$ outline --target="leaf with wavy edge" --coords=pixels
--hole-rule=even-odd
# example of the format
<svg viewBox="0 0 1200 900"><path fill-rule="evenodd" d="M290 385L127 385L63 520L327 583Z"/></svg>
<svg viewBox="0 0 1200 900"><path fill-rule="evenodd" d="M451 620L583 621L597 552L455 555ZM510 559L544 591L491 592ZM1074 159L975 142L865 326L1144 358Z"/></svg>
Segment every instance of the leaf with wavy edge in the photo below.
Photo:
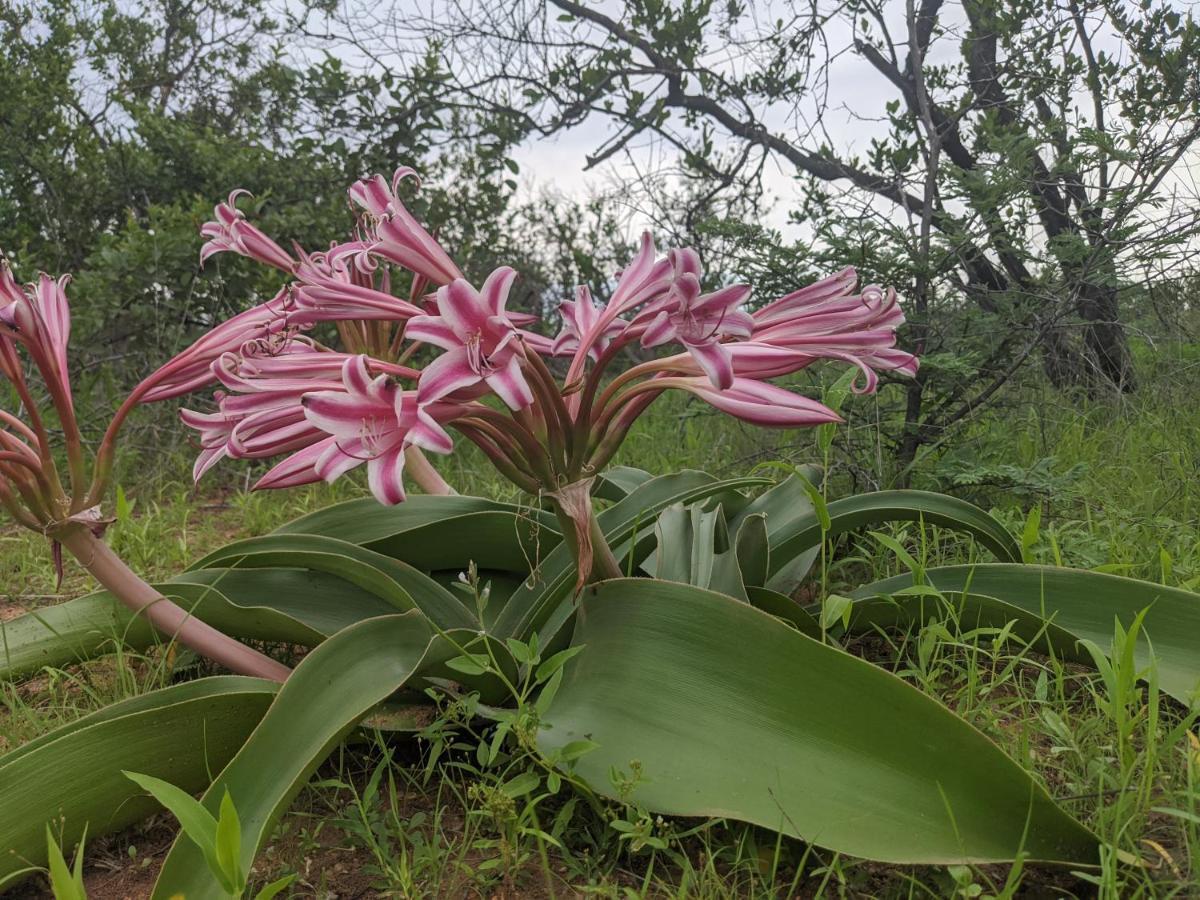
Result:
<svg viewBox="0 0 1200 900"><path fill-rule="evenodd" d="M473 613L456 597L426 574L405 562L352 543L325 536L299 533L295 534L274 534L237 541L215 551L190 568L195 569L222 567L235 568L304 568L336 575L391 603L398 610L419 609L437 626L443 628L464 628L479 627Z"/></svg>
<svg viewBox="0 0 1200 900"><path fill-rule="evenodd" d="M173 686L120 702L37 738L0 759L0 796L4 800L0 823L0 890L13 884L27 866L44 864L47 849L44 830L48 817L54 817L52 828L65 848L77 842L86 827L89 838L116 832L146 817L160 808L121 773L124 768L158 776L188 791L202 790L241 746L265 712L279 687L272 682L238 676L219 676Z"/></svg>
<svg viewBox="0 0 1200 900"><path fill-rule="evenodd" d="M586 738L600 746L579 759L576 770L594 789L612 796L611 768L630 773L632 760L639 761L642 777L631 797L652 811L675 815L734 818L772 828L839 852L894 863L1006 862L1025 852L1029 859L1089 864L1098 862L1098 839L1056 804L1035 780L980 732L940 704L884 670L803 635L749 605L696 587L623 578L585 590L573 641L584 649L567 665L563 681L543 719L538 743L546 753Z"/></svg>
<svg viewBox="0 0 1200 900"><path fill-rule="evenodd" d="M185 573L170 582L155 585L156 590L207 623L236 638L314 646L330 634L361 619L387 614L395 609L386 601L340 578L326 573L297 569L268 569L246 570L212 569ZM167 639L104 590L35 611L0 624L0 679L14 679L47 667L59 667L112 652L119 646L138 653Z"/></svg>
<svg viewBox="0 0 1200 900"><path fill-rule="evenodd" d="M366 620L336 633L301 661L245 744L206 791L202 802L215 815L227 789L238 812L242 827L241 864L248 871L271 828L314 771L352 727L418 673L453 653L420 613L416 611ZM162 868L153 896L164 899L181 894L192 900L225 897L205 864L199 848L186 839L177 838Z"/></svg>
<svg viewBox="0 0 1200 900"><path fill-rule="evenodd" d="M394 507L384 507L369 498L337 504L301 517L276 529L276 534L317 534L344 540L402 560L419 569L465 568L471 558L479 567L527 573L537 559L551 551L562 540L555 515L540 509L466 496L417 495Z"/></svg>
<svg viewBox="0 0 1200 900"><path fill-rule="evenodd" d="M901 490L876 492L852 496L830 502L827 507L831 522L830 535L893 521L922 521L927 524L955 529L969 534L1003 561L1014 562L1020 560L1020 550L1012 536L1000 522L979 507L957 498L931 492ZM772 535L771 554L771 572L778 572L793 558L820 545L822 538L820 521L814 512L794 521L783 533L776 532Z"/></svg>

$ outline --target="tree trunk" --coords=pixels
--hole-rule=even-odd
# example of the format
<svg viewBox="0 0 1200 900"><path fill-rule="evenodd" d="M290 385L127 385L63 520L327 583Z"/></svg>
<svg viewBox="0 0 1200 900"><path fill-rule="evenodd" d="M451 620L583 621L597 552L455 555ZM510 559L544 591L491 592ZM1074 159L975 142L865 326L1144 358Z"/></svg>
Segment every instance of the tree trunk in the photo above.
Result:
<svg viewBox="0 0 1200 900"><path fill-rule="evenodd" d="M1136 381L1127 334L1120 320L1116 286L1100 285L1090 282L1080 286L1080 313L1085 321L1083 336L1085 352L1094 381L1105 387L1114 387L1125 394L1136 390Z"/></svg>

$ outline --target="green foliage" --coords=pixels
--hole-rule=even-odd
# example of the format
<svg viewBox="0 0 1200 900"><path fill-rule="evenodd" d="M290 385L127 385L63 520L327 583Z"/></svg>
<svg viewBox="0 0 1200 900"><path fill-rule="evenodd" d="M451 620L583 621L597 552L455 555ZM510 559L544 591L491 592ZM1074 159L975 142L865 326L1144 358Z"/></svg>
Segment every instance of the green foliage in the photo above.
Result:
<svg viewBox="0 0 1200 900"><path fill-rule="evenodd" d="M246 894L247 876L240 860L242 839L240 820L230 793L226 790L220 802L219 815L215 818L196 798L165 781L149 776L126 772L126 776L148 792L176 817L180 824L182 832L201 852L210 872L228 895L239 900ZM291 884L295 876L289 875L272 882L254 895L255 900L269 900Z"/></svg>
<svg viewBox="0 0 1200 900"><path fill-rule="evenodd" d="M51 816L61 817L60 840L67 846L82 839L85 833L108 834L143 819L159 809L157 803L144 796L121 772L125 769L140 769L188 790L201 789L243 743L267 709L278 686L255 679L226 676L183 683L117 703L25 744L0 759L0 785L5 797L5 813L0 824L0 842L14 852L0 856L0 888L29 874L22 861L45 859L44 823Z"/></svg>
<svg viewBox="0 0 1200 900"><path fill-rule="evenodd" d="M81 837L77 846L73 866L69 869L61 849L55 839L49 825L46 825L46 837L48 856L48 872L50 884L55 900L87 900L87 895L83 880L84 851L86 834Z"/></svg>

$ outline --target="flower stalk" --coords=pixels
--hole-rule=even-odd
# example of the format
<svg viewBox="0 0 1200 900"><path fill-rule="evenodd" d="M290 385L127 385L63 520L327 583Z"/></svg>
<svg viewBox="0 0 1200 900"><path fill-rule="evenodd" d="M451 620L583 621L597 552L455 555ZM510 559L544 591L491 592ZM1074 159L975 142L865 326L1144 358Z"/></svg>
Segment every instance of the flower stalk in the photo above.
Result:
<svg viewBox="0 0 1200 900"><path fill-rule="evenodd" d="M51 531L50 536L62 544L101 585L137 614L144 616L160 633L237 673L282 682L286 680L291 670L285 665L229 637L165 598L136 574L86 525L72 523Z"/></svg>

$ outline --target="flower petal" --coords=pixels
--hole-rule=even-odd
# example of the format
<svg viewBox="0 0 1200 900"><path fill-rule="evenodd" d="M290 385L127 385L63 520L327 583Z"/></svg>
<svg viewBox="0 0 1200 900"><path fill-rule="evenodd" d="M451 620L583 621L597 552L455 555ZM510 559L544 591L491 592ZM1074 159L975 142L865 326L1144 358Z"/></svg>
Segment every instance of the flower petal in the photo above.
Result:
<svg viewBox="0 0 1200 900"><path fill-rule="evenodd" d="M384 505L395 505L406 500L402 479L405 459L403 446L398 445L371 459L367 464L369 488L378 502Z"/></svg>
<svg viewBox="0 0 1200 900"><path fill-rule="evenodd" d="M460 346L439 356L422 371L418 384L418 398L422 405L436 401L455 391L478 383L482 378L471 367L467 348Z"/></svg>
<svg viewBox="0 0 1200 900"><path fill-rule="evenodd" d="M728 348L714 339L700 344L684 343L692 356L708 376L713 385L720 390L728 389L734 381L734 371L732 358Z"/></svg>
<svg viewBox="0 0 1200 900"><path fill-rule="evenodd" d="M502 369L486 377L485 381L507 406L514 410L526 408L533 403L533 394L521 369L519 356L513 355Z"/></svg>

